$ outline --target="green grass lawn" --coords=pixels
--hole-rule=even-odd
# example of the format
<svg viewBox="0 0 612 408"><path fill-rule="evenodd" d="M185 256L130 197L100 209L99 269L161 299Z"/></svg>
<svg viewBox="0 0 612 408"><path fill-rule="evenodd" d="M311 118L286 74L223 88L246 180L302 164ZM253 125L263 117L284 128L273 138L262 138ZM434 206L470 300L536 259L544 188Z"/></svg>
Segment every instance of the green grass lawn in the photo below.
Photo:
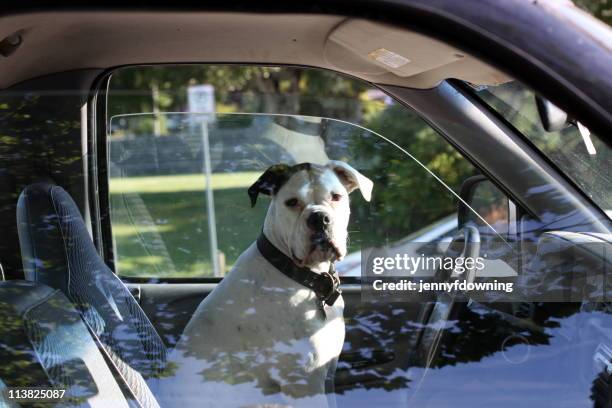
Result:
<svg viewBox="0 0 612 408"><path fill-rule="evenodd" d="M212 276L212 268L204 176L199 174L146 177L135 177L110 180L110 192L113 235L115 239L115 255L119 273L124 276L141 277L197 277ZM239 255L256 239L261 230L269 201L268 196L261 196L256 206L251 209L247 189L260 176L260 172L217 173L212 176L218 244L218 248L224 258L225 272L229 271ZM368 231L368 226L361 223L354 213L349 228L351 235L349 252L356 251L369 239L369 233L361 234L361 230Z"/></svg>
<svg viewBox="0 0 612 408"><path fill-rule="evenodd" d="M173 175L121 178L115 178L110 180L110 184L111 194L118 193L168 193L204 191L206 183L205 177L201 174L188 174L186 175ZM213 189L217 190L239 188L248 188L262 174L259 172L236 172L232 173L217 173L212 175L212 181Z"/></svg>
<svg viewBox="0 0 612 408"><path fill-rule="evenodd" d="M199 174L147 177L136 177L124 179L110 179L110 185L113 232L119 271L123 276L175 277L211 276L212 272L204 175ZM259 172L218 173L212 176L219 250L224 254L226 271L232 266L236 259L254 240L260 232L268 202L264 196L255 208L251 208L246 189L260 176Z"/></svg>

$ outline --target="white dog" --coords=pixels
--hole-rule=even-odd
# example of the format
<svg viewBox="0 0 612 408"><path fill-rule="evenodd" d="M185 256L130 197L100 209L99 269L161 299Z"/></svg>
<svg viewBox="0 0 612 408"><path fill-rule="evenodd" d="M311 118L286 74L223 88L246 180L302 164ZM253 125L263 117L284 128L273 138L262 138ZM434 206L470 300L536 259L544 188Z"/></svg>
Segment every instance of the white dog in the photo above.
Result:
<svg viewBox="0 0 612 408"><path fill-rule="evenodd" d="M170 360L175 368L174 376L161 381L158 392L162 406L232 407L249 406L326 406L336 362L344 343L343 300L340 294L338 278L333 269L333 262L346 255L347 228L350 214L348 194L357 188L369 202L373 185L371 181L344 162L332 161L324 166L309 164L272 166L252 185L248 192L254 206L259 193L272 196L260 238L241 255L231 271L208 297L201 303L188 324L181 339L171 354Z"/></svg>

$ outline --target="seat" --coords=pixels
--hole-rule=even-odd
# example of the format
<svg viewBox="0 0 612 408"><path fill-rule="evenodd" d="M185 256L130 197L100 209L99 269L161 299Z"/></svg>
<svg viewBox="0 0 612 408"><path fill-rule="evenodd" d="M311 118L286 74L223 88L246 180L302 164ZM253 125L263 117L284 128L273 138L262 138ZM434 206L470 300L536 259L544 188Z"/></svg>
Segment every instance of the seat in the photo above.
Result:
<svg viewBox="0 0 612 408"><path fill-rule="evenodd" d="M39 387L65 390L65 394L53 406L125 407L137 406L135 401L129 394L127 399L79 314L62 292L38 283L22 281L0 282L0 362L0 392L8 387ZM17 401L9 399L5 393L0 401L0 407L18 407Z"/></svg>
<svg viewBox="0 0 612 408"><path fill-rule="evenodd" d="M24 269L26 279L44 284L62 291L80 312L84 321L99 340L142 407L159 407L149 385L162 375L166 366L167 349L157 332L125 285L106 265L98 254L79 211L69 194L60 187L47 183L38 183L26 186L19 198L17 208L17 222Z"/></svg>

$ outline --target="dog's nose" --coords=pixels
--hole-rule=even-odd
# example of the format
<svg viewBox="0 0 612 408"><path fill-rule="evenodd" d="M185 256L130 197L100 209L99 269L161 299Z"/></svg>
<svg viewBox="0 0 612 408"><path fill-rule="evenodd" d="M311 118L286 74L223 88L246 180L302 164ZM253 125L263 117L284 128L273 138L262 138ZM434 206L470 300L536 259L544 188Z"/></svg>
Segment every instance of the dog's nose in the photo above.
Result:
<svg viewBox="0 0 612 408"><path fill-rule="evenodd" d="M307 219L307 226L311 229L315 231L321 231L325 230L331 221L330 217L326 213L322 212L312 212Z"/></svg>

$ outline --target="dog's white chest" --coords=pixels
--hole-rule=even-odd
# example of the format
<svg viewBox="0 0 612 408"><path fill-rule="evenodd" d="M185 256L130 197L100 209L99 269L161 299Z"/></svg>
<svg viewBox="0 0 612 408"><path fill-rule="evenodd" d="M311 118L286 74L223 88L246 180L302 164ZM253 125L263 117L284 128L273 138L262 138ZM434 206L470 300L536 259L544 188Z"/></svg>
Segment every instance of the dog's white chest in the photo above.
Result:
<svg viewBox="0 0 612 408"><path fill-rule="evenodd" d="M340 296L332 306L320 306L313 292L274 270L252 247L244 253L236 267L199 307L187 327L181 340L169 358L178 366L176 380L162 386L170 399L176 398L185 388L200 389L209 386L215 390L228 388L234 405L255 401L270 403L287 403L294 406L325 406L325 382L340 353L344 341L343 300ZM198 406L207 406L200 397ZM212 400L209 405L213 406L219 400ZM183 408L191 404L185 401ZM236 378L242 379L236 384Z"/></svg>
<svg viewBox="0 0 612 408"><path fill-rule="evenodd" d="M250 334L242 335L264 336L268 339L286 339L280 347L287 354L301 355L305 358L301 363L306 372L325 368L338 357L344 343L345 329L343 316L344 306L344 301L341 295L335 302L333 306L323 305L317 300L315 294L310 290L292 281L275 270L269 270L270 274L262 274L260 269L258 276L268 277L260 282L263 288L276 288L275 292L276 296L259 297L257 309L259 313L252 315ZM236 304L236 309L246 307L239 300Z"/></svg>
<svg viewBox="0 0 612 408"><path fill-rule="evenodd" d="M320 329L312 335L312 342L320 364L327 364L334 361L339 356L344 342L345 332L345 326L343 317L344 301L341 295L336 301L333 306L324 306L325 319Z"/></svg>

